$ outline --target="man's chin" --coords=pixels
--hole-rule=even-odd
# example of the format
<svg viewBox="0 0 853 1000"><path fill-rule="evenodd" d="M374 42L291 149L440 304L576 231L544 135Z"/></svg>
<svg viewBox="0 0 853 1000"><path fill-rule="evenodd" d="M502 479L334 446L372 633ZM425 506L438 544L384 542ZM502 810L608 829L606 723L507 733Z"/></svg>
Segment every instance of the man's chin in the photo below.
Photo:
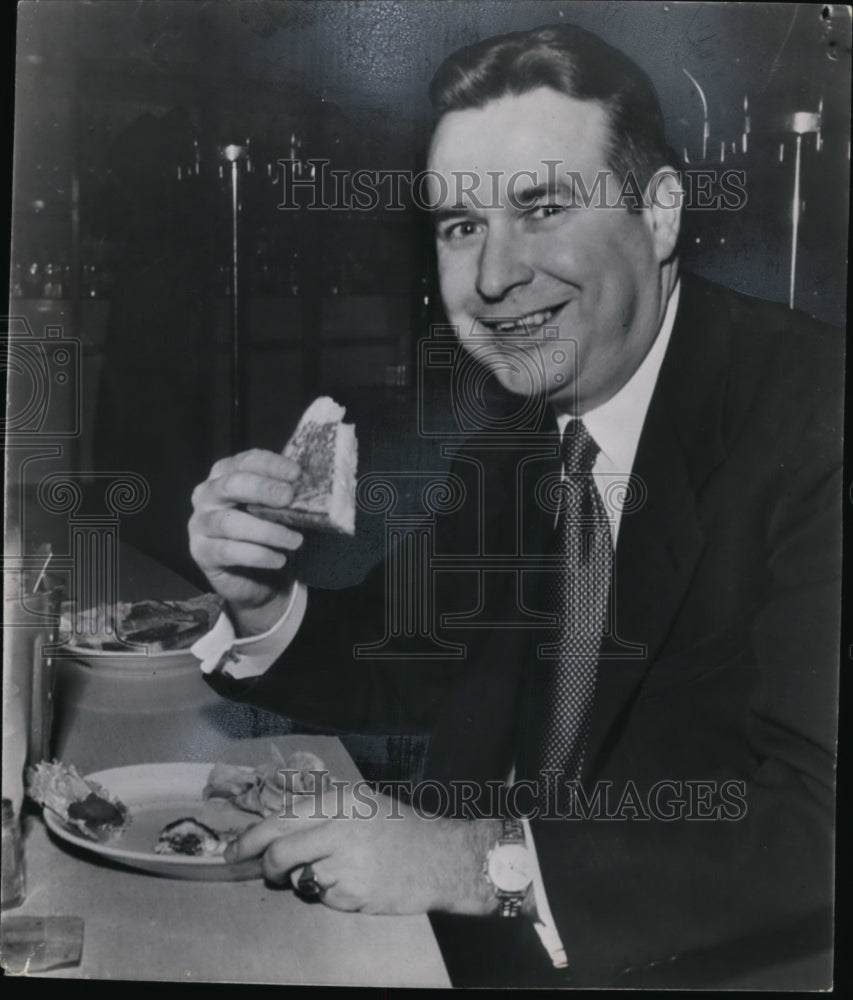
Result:
<svg viewBox="0 0 853 1000"><path fill-rule="evenodd" d="M493 379L504 392L514 396L520 396L526 398L539 398L545 395L544 387L541 374L524 367L508 364L504 367L488 366Z"/></svg>
<svg viewBox="0 0 853 1000"><path fill-rule="evenodd" d="M574 390L572 382L566 378L563 372L548 372L542 363L529 355L513 355L499 362L493 357L487 366L493 378L507 392L529 398L546 399L550 402L560 403L574 397Z"/></svg>

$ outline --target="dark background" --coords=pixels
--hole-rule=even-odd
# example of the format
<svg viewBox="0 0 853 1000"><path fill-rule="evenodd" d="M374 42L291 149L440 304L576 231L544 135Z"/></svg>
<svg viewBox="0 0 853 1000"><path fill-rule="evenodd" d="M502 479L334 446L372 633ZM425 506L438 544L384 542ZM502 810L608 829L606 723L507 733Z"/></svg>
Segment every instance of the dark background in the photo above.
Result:
<svg viewBox="0 0 853 1000"><path fill-rule="evenodd" d="M680 155L686 149L690 166L720 165L720 141L728 145L726 165L747 170L749 205L728 225L696 222L701 243L684 251L690 264L742 290L786 300L792 149L779 164L778 145L791 137L787 114L824 109L823 150L816 154L813 137L806 138L803 160L804 231L796 305L833 322L842 317L848 150L849 16L842 8L818 5L511 2L358 2L212 3L49 0L22 5L19 23L15 262L25 265L37 250L70 264L69 186L75 174L79 183L83 264L98 264L107 247L88 245L88 239L119 242L142 221L150 230L176 222L171 197L186 203L188 188L171 184L178 163L191 163L194 139L205 157L214 145L251 138L261 160L287 156L293 130L303 139L302 156L329 156L334 168L419 168L431 126L425 86L442 58L455 48L490 34L563 20L587 26L631 56L649 72L661 95L671 144ZM331 267L324 283L362 291L408 285L407 261L399 261L402 234L380 260ZM272 216L262 202L250 222L269 240L296 243L292 215ZM707 94L710 135L705 161L701 157L702 106L684 70L696 77ZM752 119L749 154L731 154L730 141L740 142L745 94ZM702 226L738 239L710 244ZM352 233L355 255L377 247Z"/></svg>
<svg viewBox="0 0 853 1000"><path fill-rule="evenodd" d="M849 156L849 12L819 5L496 2L143 2L42 0L19 7L11 292L13 315L24 316L37 338L48 324L79 342L78 400L52 398L52 407L80 405L80 434L63 447L62 463L81 474L130 469L147 478L152 494L145 510L123 521L122 536L188 576L194 573L185 545L190 493L217 458L248 446L280 448L305 404L320 392L334 394L359 417L362 430L384 422L408 432L417 381L418 343L441 313L434 282L431 239L423 216L410 206L404 211L279 211L282 185L272 183L280 157L327 158L333 169L422 170L431 124L425 86L446 53L484 36L553 21L575 21L625 51L649 72L661 95L671 145L688 167L744 170L747 204L737 212L687 211L681 250L686 267L752 294L783 301L788 299L794 150L791 113L822 109L821 149L809 134L802 142L802 212L795 305L824 320L840 324L844 317ZM231 192L222 146L248 141L252 171L240 167L239 371L232 367ZM372 430L363 437L363 469L386 462L396 447ZM707 98L710 136L703 157L701 100L685 69L698 80ZM742 148L745 96L751 115L747 150ZM422 442L416 462L430 464L434 450ZM235 378L242 405L236 421L232 412Z"/></svg>

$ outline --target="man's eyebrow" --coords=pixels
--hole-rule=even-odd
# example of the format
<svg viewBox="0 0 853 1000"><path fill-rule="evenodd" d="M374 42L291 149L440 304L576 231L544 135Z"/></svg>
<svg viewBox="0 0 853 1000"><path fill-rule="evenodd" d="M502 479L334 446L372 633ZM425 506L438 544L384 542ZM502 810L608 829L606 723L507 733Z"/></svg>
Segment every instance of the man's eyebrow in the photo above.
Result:
<svg viewBox="0 0 853 1000"><path fill-rule="evenodd" d="M462 205L437 208L430 209L430 216L436 225L449 219L458 218L470 214L471 210L468 206Z"/></svg>
<svg viewBox="0 0 853 1000"><path fill-rule="evenodd" d="M576 196L575 187L570 177L567 181L561 180L551 181L512 191L508 200L512 208L524 208L543 198L562 195L573 200ZM430 209L429 213L434 224L438 225L447 220L469 216L477 210L473 206L462 204L452 205Z"/></svg>
<svg viewBox="0 0 853 1000"><path fill-rule="evenodd" d="M558 181L539 184L512 192L512 201L517 205L525 205L530 204L544 197L562 194L572 197L575 191L573 182Z"/></svg>

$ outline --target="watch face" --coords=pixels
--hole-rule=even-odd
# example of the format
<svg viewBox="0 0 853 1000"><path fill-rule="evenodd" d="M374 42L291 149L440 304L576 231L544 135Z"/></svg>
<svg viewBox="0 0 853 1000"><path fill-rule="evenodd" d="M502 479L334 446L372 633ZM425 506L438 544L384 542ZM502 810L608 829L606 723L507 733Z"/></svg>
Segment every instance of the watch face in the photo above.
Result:
<svg viewBox="0 0 853 1000"><path fill-rule="evenodd" d="M487 870L489 878L497 890L508 892L517 892L525 890L531 882L529 854L526 847L521 844L499 844L490 852Z"/></svg>

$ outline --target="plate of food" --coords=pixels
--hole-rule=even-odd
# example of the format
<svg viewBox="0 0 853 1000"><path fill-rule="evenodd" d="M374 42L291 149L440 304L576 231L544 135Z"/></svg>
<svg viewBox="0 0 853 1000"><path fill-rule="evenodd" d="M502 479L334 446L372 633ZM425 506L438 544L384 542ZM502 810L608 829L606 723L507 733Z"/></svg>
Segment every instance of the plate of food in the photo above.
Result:
<svg viewBox="0 0 853 1000"><path fill-rule="evenodd" d="M72 766L55 761L38 763L28 774L28 795L42 805L46 826L60 839L112 862L162 877L208 881L239 881L262 877L259 858L228 864L223 855L228 843L259 820L282 811L285 794L305 794L314 780L307 770L316 771L325 785L328 779L321 761L312 754L297 753L254 768L205 763L156 763L125 766L82 775ZM291 776L282 779L281 769Z"/></svg>
<svg viewBox="0 0 853 1000"><path fill-rule="evenodd" d="M222 601L216 594L201 594L185 600L147 600L99 605L79 610L72 604L64 605L60 625L60 639L64 641L55 650L61 656L75 656L101 665L118 664L129 666L135 661L163 666L184 660L195 663L189 648L213 627L221 613Z"/></svg>

